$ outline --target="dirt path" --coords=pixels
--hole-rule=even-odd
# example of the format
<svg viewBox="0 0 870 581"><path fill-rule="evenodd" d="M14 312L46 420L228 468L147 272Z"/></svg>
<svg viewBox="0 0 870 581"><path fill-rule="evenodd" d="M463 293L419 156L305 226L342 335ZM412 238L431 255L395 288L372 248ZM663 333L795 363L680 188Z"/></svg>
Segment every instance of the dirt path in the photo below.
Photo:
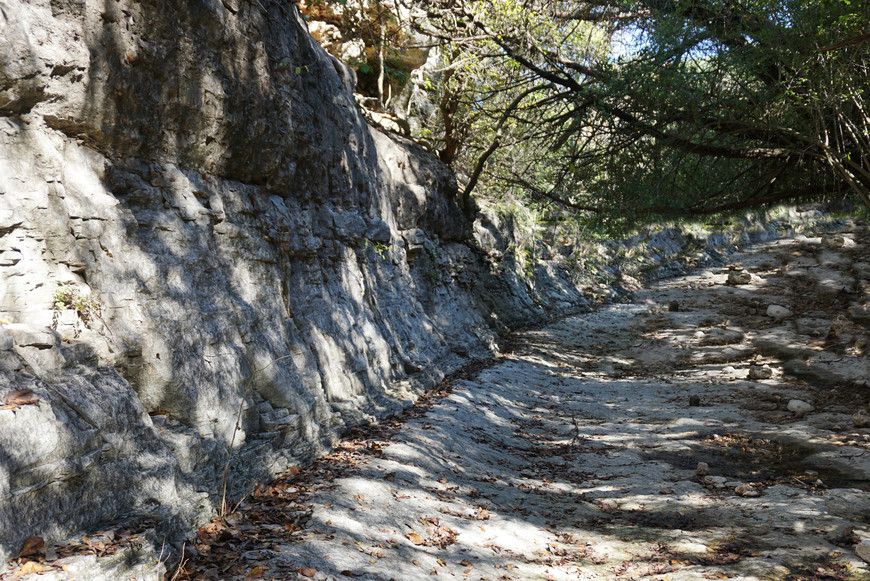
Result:
<svg viewBox="0 0 870 581"><path fill-rule="evenodd" d="M258 493L227 520L202 530L183 578L344 579L671 579L868 580L870 567L853 552L858 539L870 538L870 429L861 427L870 393L867 384L866 298L870 292L870 236L854 229L835 237L793 240L757 248L738 257L740 264L669 281L641 293L635 304L613 306L517 336L515 349L487 367L449 382L449 388L403 418L350 440L312 468L286 477Z"/></svg>

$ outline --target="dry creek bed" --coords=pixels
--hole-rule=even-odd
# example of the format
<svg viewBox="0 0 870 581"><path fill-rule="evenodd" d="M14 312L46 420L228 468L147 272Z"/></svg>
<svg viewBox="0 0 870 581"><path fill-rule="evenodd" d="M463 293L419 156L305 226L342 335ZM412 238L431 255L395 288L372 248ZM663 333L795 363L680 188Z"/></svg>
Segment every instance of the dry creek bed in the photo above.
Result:
<svg viewBox="0 0 870 581"><path fill-rule="evenodd" d="M232 514L201 529L175 576L179 579L556 580L629 579L870 580L870 566L854 552L857 542L870 538L870 393L867 356L870 313L870 236L863 225L852 225L836 235L780 241L748 250L727 268L701 271L639 292L633 304L606 306L595 312L515 335L511 350L452 378L401 417L354 434L312 467L292 471L257 491Z"/></svg>

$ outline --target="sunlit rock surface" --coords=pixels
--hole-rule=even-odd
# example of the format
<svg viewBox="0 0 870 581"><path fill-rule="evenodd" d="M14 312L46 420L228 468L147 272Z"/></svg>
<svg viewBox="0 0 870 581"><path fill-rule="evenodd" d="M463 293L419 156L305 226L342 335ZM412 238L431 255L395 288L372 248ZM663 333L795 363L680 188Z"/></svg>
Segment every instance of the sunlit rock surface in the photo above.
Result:
<svg viewBox="0 0 870 581"><path fill-rule="evenodd" d="M456 180L442 164L413 144L370 129L352 98L353 74L314 42L291 3L3 0L0 18L0 320L0 394L30 388L39 402L0 409L0 556L15 555L26 537L41 536L50 544L71 533L134 514L153 518L168 531L184 530L211 512L228 459L230 494L239 495L259 479L324 452L348 426L393 413L465 360L490 354L503 323L533 323L586 306L565 268L547 267L531 280L491 265L455 200Z"/></svg>

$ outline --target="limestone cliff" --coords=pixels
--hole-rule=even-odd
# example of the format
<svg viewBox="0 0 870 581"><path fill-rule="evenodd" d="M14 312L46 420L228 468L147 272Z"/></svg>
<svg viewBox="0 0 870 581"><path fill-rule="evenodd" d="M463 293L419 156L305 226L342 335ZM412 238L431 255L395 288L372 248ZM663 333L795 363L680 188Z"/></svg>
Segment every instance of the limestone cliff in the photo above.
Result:
<svg viewBox="0 0 870 581"><path fill-rule="evenodd" d="M313 42L294 4L278 0L0 0L0 320L0 397L30 388L38 403L0 408L0 557L16 553L25 537L40 536L51 542L109 520L136 514L157 518L167 530L182 531L211 512L232 449L229 489L236 495L257 480L322 452L349 426L391 413L410 403L420 391L472 357L489 355L502 322L524 324L583 307L583 298L564 271L550 265L528 280L487 260L455 200L456 181L446 168L416 145L369 128L353 100L353 73ZM477 239L497 236L478 224Z"/></svg>

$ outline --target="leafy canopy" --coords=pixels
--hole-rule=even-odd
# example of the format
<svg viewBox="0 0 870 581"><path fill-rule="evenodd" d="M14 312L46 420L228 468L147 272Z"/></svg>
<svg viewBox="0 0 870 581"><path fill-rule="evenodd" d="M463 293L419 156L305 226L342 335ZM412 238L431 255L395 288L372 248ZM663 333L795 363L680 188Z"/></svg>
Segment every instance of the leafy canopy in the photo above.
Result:
<svg viewBox="0 0 870 581"><path fill-rule="evenodd" d="M731 211L778 202L841 197L851 193L870 205L870 109L868 103L870 52L870 9L856 0L595 0L584 2L537 0L412 0L419 28L445 44L447 82L442 85L444 136L454 140L445 161L452 162L466 182L466 194L480 182L486 194L519 189L536 200L564 206L583 219L612 230L622 230L639 222Z"/></svg>

